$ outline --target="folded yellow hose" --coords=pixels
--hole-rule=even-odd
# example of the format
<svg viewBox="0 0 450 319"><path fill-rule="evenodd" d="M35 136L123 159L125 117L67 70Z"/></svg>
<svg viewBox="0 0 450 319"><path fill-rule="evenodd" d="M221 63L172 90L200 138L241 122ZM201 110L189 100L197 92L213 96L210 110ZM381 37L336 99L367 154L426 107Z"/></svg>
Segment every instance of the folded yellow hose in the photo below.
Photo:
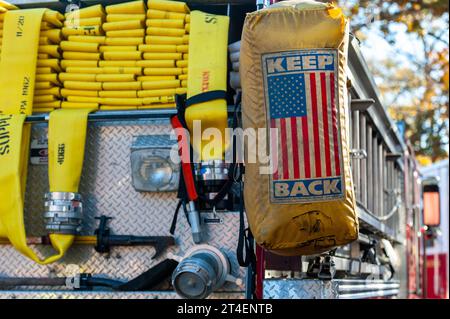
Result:
<svg viewBox="0 0 450 319"><path fill-rule="evenodd" d="M70 81L64 81L64 88L68 89L77 90L79 90L100 91L102 88L102 83L98 82L90 82Z"/></svg>
<svg viewBox="0 0 450 319"><path fill-rule="evenodd" d="M83 26L101 26L103 22L103 18L101 17L84 18L78 19L74 17L75 18L68 19L64 22L64 26L69 27L71 27L76 26L74 27Z"/></svg>
<svg viewBox="0 0 450 319"><path fill-rule="evenodd" d="M0 64L0 113L5 114L0 116L0 123L7 127L10 134L9 138L8 151L0 156L0 202L0 237L6 237L17 250L37 263L44 264L50 263L59 259L63 256L73 241L73 236L50 234L51 244L58 253L45 259L40 259L32 249L27 246L23 212L23 207L27 172L30 135L30 124L24 124L25 116L31 114L33 105L33 94L37 77L42 75L35 76L37 61L41 21L47 9L10 10L5 14L4 23L2 49ZM28 86L24 87L24 79L28 79ZM20 36L18 36L17 26L20 26Z"/></svg>
<svg viewBox="0 0 450 319"><path fill-rule="evenodd" d="M190 23L186 23L185 26L185 31L189 33L190 31Z"/></svg>
<svg viewBox="0 0 450 319"><path fill-rule="evenodd" d="M136 46L101 46L99 49L101 53L114 51L125 52L134 51L138 51L138 47Z"/></svg>
<svg viewBox="0 0 450 319"><path fill-rule="evenodd" d="M98 83L102 85L103 90L109 90L113 91L120 90L140 90L142 89L142 85L140 81L135 81L131 82L108 82Z"/></svg>
<svg viewBox="0 0 450 319"><path fill-rule="evenodd" d="M39 40L39 45L48 45L53 44L49 39L48 37L40 37ZM1 39L1 35L2 31L0 28L0 37Z"/></svg>
<svg viewBox="0 0 450 319"><path fill-rule="evenodd" d="M65 14L66 19L71 19L75 17L82 19L86 18L99 17L104 16L105 12L102 5L98 4L100 5L96 5L84 8L74 11L69 12Z"/></svg>
<svg viewBox="0 0 450 319"><path fill-rule="evenodd" d="M68 96L67 99L68 102L77 103L100 103L101 99L100 97L95 97L77 96Z"/></svg>
<svg viewBox="0 0 450 319"><path fill-rule="evenodd" d="M63 58L67 60L99 60L100 58L100 53L94 53L78 52L74 52L66 51L68 52L63 52Z"/></svg>
<svg viewBox="0 0 450 319"><path fill-rule="evenodd" d="M131 60L121 60L115 61L112 60L108 61L99 61L99 63L98 63L100 67L135 67L139 61Z"/></svg>
<svg viewBox="0 0 450 319"><path fill-rule="evenodd" d="M99 92L99 96L103 98L137 98L137 91L135 90L121 90L117 91L101 91Z"/></svg>
<svg viewBox="0 0 450 319"><path fill-rule="evenodd" d="M145 14L145 5L143 1L139 0L140 1L135 1L124 3L117 4L113 5L110 5L105 8L108 15L109 14Z"/></svg>
<svg viewBox="0 0 450 319"><path fill-rule="evenodd" d="M97 97L99 92L95 91L83 90L75 90L63 88L63 89L60 90L60 94L62 97L75 96L80 96Z"/></svg>
<svg viewBox="0 0 450 319"><path fill-rule="evenodd" d="M184 94L186 93L186 89L182 88L171 88L167 89L149 90L142 90L138 92L138 97L148 97L167 96L177 94Z"/></svg>
<svg viewBox="0 0 450 319"><path fill-rule="evenodd" d="M133 46L137 45L136 46L144 43L144 39L141 37L131 37L129 38L125 37L109 38L107 37L104 44L109 45L129 46L133 45Z"/></svg>
<svg viewBox="0 0 450 319"><path fill-rule="evenodd" d="M139 51L131 52L133 51L118 52L112 51L108 51L110 52L104 52L103 54L104 60L141 60L143 54Z"/></svg>
<svg viewBox="0 0 450 319"><path fill-rule="evenodd" d="M69 67L65 69L67 73L90 74L133 74L138 75L142 74L142 68L138 67Z"/></svg>
<svg viewBox="0 0 450 319"><path fill-rule="evenodd" d="M144 52L151 52L170 53L177 52L177 45L165 44L164 45L158 44L141 44L143 45L139 45L139 51Z"/></svg>
<svg viewBox="0 0 450 319"><path fill-rule="evenodd" d="M190 23L190 14L186 14L185 18L185 22L188 23Z"/></svg>
<svg viewBox="0 0 450 319"><path fill-rule="evenodd" d="M145 29L131 29L127 30L123 30L107 31L106 34L107 37L144 37L146 32Z"/></svg>
<svg viewBox="0 0 450 319"><path fill-rule="evenodd" d="M60 29L50 29L52 30L42 31L40 34L41 37L45 37L49 39L52 42L57 44L58 42L59 44L62 38L62 34Z"/></svg>
<svg viewBox="0 0 450 319"><path fill-rule="evenodd" d="M38 108L41 109L46 108L44 109L53 108L51 109L59 108L61 105L61 101L52 101L52 102L34 103L33 104L33 110L38 109Z"/></svg>
<svg viewBox="0 0 450 319"><path fill-rule="evenodd" d="M66 69L69 67L97 67L99 61L93 60L61 60L60 62L61 68Z"/></svg>
<svg viewBox="0 0 450 319"><path fill-rule="evenodd" d="M103 69L99 67L67 67L66 69L66 73L88 74L99 74L103 73Z"/></svg>
<svg viewBox="0 0 450 319"><path fill-rule="evenodd" d="M162 96L148 97L142 98L143 104L144 105L158 104L173 103L175 100L175 96L173 95L169 95L171 96Z"/></svg>
<svg viewBox="0 0 450 319"><path fill-rule="evenodd" d="M36 82L50 82L56 85L59 85L58 76L57 74L36 74L36 78L35 76Z"/></svg>
<svg viewBox="0 0 450 319"><path fill-rule="evenodd" d="M189 42L189 36L190 35L186 34L182 37L183 44L188 44Z"/></svg>
<svg viewBox="0 0 450 319"><path fill-rule="evenodd" d="M41 96L34 96L34 102L38 103L51 102L55 101L57 100L55 96L53 95L43 95Z"/></svg>
<svg viewBox="0 0 450 319"><path fill-rule="evenodd" d="M103 35L103 32L100 26L81 26L79 27L63 27L61 31L63 36L66 37L74 35L88 35L99 36Z"/></svg>
<svg viewBox="0 0 450 319"><path fill-rule="evenodd" d="M154 45L161 44L184 44L183 37L177 36L179 37L159 36L146 36L145 39L146 44L156 44Z"/></svg>
<svg viewBox="0 0 450 319"><path fill-rule="evenodd" d="M158 104L152 104L140 106L138 106L138 109L159 109L172 108L176 107L176 104L174 103L162 103Z"/></svg>
<svg viewBox="0 0 450 319"><path fill-rule="evenodd" d="M177 37L182 36L185 34L185 30L183 29L166 28L154 27L149 27L146 29L146 33L147 35L164 36L168 36Z"/></svg>
<svg viewBox="0 0 450 319"><path fill-rule="evenodd" d="M142 68L140 67L103 67L102 70L103 70L103 74L126 74L141 75L142 73Z"/></svg>
<svg viewBox="0 0 450 319"><path fill-rule="evenodd" d="M186 3L178 1L158 0L149 0L147 3L147 7L150 9L160 10L164 11L168 11L184 13L188 13L189 9Z"/></svg>
<svg viewBox="0 0 450 319"><path fill-rule="evenodd" d="M52 69L49 67L37 67L36 70L36 74L49 74L54 73Z"/></svg>
<svg viewBox="0 0 450 319"><path fill-rule="evenodd" d="M59 76L59 80L63 82L70 81L93 82L97 81L96 80L96 74L87 74L67 73L60 73Z"/></svg>
<svg viewBox="0 0 450 319"><path fill-rule="evenodd" d="M145 60L178 60L182 59L182 53L144 53L143 56Z"/></svg>
<svg viewBox="0 0 450 319"><path fill-rule="evenodd" d="M44 14L43 19L43 21L45 21L53 24L54 26L59 28L62 27L63 23L60 21L64 21L65 17L60 13L56 11L51 10L47 10Z"/></svg>
<svg viewBox="0 0 450 319"><path fill-rule="evenodd" d="M131 82L135 80L135 75L133 74L97 74L96 77L96 81L99 82Z"/></svg>
<svg viewBox="0 0 450 319"><path fill-rule="evenodd" d="M95 53L99 52L99 44L97 43L78 42L68 41L62 41L60 44L61 49L64 51L84 52L88 52Z"/></svg>
<svg viewBox="0 0 450 319"><path fill-rule="evenodd" d="M48 54L53 57L56 58L60 58L59 47L58 45L41 45L43 46L39 46L38 51L41 54Z"/></svg>
<svg viewBox="0 0 450 319"><path fill-rule="evenodd" d="M181 19L186 20L186 16L189 16L185 13L173 12L161 10L149 9L147 11L147 18L152 19Z"/></svg>
<svg viewBox="0 0 450 319"><path fill-rule="evenodd" d="M145 14L108 14L106 17L106 21L109 22L116 22L132 20L138 20L142 22L145 22L146 16Z"/></svg>
<svg viewBox="0 0 450 319"><path fill-rule="evenodd" d="M49 89L55 86L53 83L48 81L44 82L40 81L42 82L36 82L35 85L35 89Z"/></svg>
<svg viewBox="0 0 450 319"><path fill-rule="evenodd" d="M109 22L104 23L102 27L105 32L112 31L121 30L125 30L140 29L144 27L144 24L139 20L127 20L129 21Z"/></svg>
<svg viewBox="0 0 450 319"><path fill-rule="evenodd" d="M181 83L181 87L186 88L187 86L187 80L182 80Z"/></svg>
<svg viewBox="0 0 450 319"><path fill-rule="evenodd" d="M61 108L64 109L87 109L90 111L97 109L98 109L99 104L97 103L87 103L75 102L71 102L63 101L61 104Z"/></svg>
<svg viewBox="0 0 450 319"><path fill-rule="evenodd" d="M188 60L179 60L177 61L176 62L176 66L179 68L183 68L188 67Z"/></svg>
<svg viewBox="0 0 450 319"><path fill-rule="evenodd" d="M142 98L135 98L102 98L102 104L111 105L128 105L132 106L134 105L138 106L143 104Z"/></svg>
<svg viewBox="0 0 450 319"><path fill-rule="evenodd" d="M183 80L187 80L188 79L188 75L186 74L180 74L179 76L178 74L178 79Z"/></svg>
<svg viewBox="0 0 450 319"><path fill-rule="evenodd" d="M49 67L56 72L60 72L61 70L58 59L47 59L43 60L37 60L37 67Z"/></svg>
<svg viewBox="0 0 450 319"><path fill-rule="evenodd" d="M184 53L188 53L189 47L188 45L177 45L176 50L178 51L176 52Z"/></svg>
<svg viewBox="0 0 450 319"><path fill-rule="evenodd" d="M50 95L59 96L60 94L60 89L57 87L52 87L54 88L39 90L35 90L34 93L35 96Z"/></svg>
<svg viewBox="0 0 450 319"><path fill-rule="evenodd" d="M185 24L184 19L180 19L176 20L177 19L150 19L146 20L146 26L149 27L153 27L172 28L176 28L183 29L185 28Z"/></svg>
<svg viewBox="0 0 450 319"><path fill-rule="evenodd" d="M182 74L183 70L180 68L144 68L144 75L177 75Z"/></svg>
<svg viewBox="0 0 450 319"><path fill-rule="evenodd" d="M140 67L149 68L170 68L175 67L175 60L139 60L141 61L136 61L136 66Z"/></svg>
<svg viewBox="0 0 450 319"><path fill-rule="evenodd" d="M158 81L163 80L175 80L176 78L176 76L172 75L163 75L161 76L141 76L137 77L138 80L142 82Z"/></svg>
<svg viewBox="0 0 450 319"><path fill-rule="evenodd" d="M42 108L44 107L40 108L37 108L33 106L33 113L39 114L40 113L49 113L55 110L55 108Z"/></svg>
<svg viewBox="0 0 450 319"><path fill-rule="evenodd" d="M92 36L76 35L72 35L68 37L68 41L79 42L96 43L100 44L104 44L106 39L106 37L104 36Z"/></svg>
<svg viewBox="0 0 450 319"><path fill-rule="evenodd" d="M158 81L147 81L142 83L142 88L145 90L168 89L166 88L176 88L180 86L180 80L162 80Z"/></svg>
<svg viewBox="0 0 450 319"><path fill-rule="evenodd" d="M119 110L134 110L138 109L139 106L135 106L119 105L102 105L98 108L101 110L107 111L114 110L114 111Z"/></svg>

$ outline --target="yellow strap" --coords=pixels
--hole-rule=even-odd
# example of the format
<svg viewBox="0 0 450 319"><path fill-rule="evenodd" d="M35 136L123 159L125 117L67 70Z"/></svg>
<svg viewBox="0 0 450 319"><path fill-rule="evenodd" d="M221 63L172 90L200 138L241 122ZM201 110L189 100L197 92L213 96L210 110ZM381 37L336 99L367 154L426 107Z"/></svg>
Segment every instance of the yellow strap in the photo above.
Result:
<svg viewBox="0 0 450 319"><path fill-rule="evenodd" d="M227 67L227 45L229 18L225 16L213 15L194 10L190 15L190 19L191 31L189 41L188 72L189 75L187 89L187 96L188 98L204 92L218 90L222 90L226 91ZM193 105L186 109L185 115L187 124L192 133L194 120L200 120L202 125L202 130L209 128L217 128L221 131L223 139L225 136L225 129L227 126L227 106L225 100L219 99ZM194 150L200 155L203 160L222 159L223 154L210 154L210 152L202 152L202 138L194 141L193 146ZM222 147L222 152L226 151L226 145ZM215 144L213 149L217 149L219 145ZM216 140L212 140L212 143L220 143ZM208 140L203 143L211 145Z"/></svg>

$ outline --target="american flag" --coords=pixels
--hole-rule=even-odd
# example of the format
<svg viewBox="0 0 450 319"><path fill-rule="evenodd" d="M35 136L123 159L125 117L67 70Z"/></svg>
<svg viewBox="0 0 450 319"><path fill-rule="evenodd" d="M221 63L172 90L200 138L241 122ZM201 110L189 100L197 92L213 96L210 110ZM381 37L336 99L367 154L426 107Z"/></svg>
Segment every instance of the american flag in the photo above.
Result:
<svg viewBox="0 0 450 319"><path fill-rule="evenodd" d="M266 74L266 97L268 106L270 126L277 129L278 134L271 137L272 148L279 151L272 152L275 171L272 176L272 181L290 181L320 179L341 176L341 163L337 107L335 62L332 69L308 70L293 72L277 72L270 74Z"/></svg>

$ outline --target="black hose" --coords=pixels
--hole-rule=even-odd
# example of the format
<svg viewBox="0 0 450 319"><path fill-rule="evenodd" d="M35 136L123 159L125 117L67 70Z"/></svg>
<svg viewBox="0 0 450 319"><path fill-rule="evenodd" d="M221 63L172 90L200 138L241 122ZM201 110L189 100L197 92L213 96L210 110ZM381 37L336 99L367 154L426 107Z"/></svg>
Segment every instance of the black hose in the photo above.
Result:
<svg viewBox="0 0 450 319"><path fill-rule="evenodd" d="M178 262L172 259L166 259L142 274L126 283L123 284L116 287L116 290L123 291L136 291L151 290L155 286L160 283L172 274L178 264Z"/></svg>

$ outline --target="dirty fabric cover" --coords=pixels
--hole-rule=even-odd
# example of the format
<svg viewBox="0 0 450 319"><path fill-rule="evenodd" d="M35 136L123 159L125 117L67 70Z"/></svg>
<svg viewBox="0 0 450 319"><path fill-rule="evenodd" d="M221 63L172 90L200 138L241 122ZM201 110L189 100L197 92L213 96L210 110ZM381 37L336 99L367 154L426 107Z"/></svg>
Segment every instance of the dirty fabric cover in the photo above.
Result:
<svg viewBox="0 0 450 319"><path fill-rule="evenodd" d="M346 75L345 71L348 43L348 24L340 9L330 4L299 0L285 1L260 11L248 14L244 25L240 58L240 68L243 92L243 128L276 128L276 134L271 130L266 133L266 149L273 148L270 158L276 169L268 174L261 174L259 169L268 165L258 161L252 164L249 160L256 157L256 150L246 146L245 205L250 227L258 244L280 255L304 255L320 253L355 240L358 235L358 222L355 210L355 201L350 166L348 136Z"/></svg>

